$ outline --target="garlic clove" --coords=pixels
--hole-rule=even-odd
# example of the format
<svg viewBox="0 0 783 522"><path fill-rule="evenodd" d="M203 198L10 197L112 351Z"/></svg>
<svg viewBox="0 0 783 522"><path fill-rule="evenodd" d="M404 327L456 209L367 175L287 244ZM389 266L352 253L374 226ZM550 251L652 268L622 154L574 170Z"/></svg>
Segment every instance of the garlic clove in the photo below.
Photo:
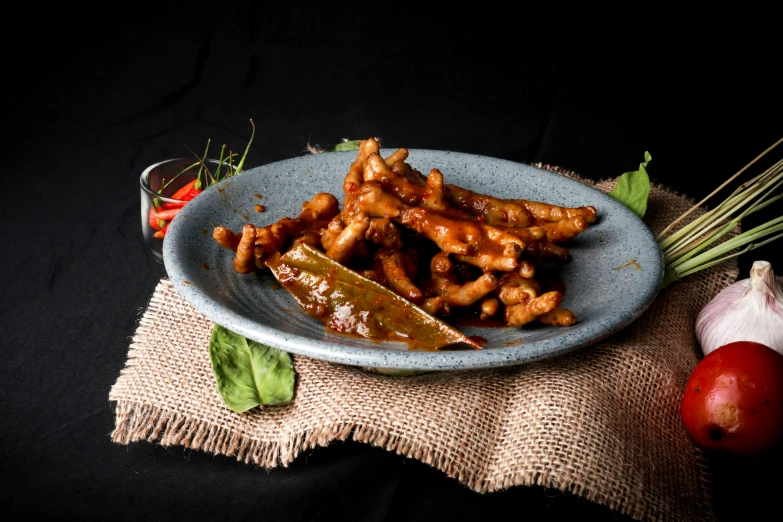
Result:
<svg viewBox="0 0 783 522"><path fill-rule="evenodd" d="M766 345L783 354L783 278L776 278L769 262L763 261L755 261L751 269L749 278L734 283L716 295L698 314L695 325L696 336L705 355L725 344L737 341L755 341Z"/></svg>

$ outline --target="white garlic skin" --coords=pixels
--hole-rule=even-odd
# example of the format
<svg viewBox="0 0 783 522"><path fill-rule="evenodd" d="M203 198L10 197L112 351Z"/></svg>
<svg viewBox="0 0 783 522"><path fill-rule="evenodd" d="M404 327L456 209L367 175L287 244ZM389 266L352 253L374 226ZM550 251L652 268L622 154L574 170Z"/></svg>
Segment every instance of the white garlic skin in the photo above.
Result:
<svg viewBox="0 0 783 522"><path fill-rule="evenodd" d="M739 281L729 286L715 296L698 314L695 324L696 336L705 355L726 344L738 341L754 341L765 345L783 354L783 277L775 278L770 263L763 261L755 261L750 272L750 278Z"/></svg>

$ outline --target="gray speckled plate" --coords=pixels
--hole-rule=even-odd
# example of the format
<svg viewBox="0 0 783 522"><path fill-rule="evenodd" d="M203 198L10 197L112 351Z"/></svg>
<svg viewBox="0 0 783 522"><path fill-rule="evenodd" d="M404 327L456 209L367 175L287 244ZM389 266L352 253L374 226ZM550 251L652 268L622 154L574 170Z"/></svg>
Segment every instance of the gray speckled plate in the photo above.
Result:
<svg viewBox="0 0 783 522"><path fill-rule="evenodd" d="M570 327L538 326L496 328L460 327L466 335L479 335L489 340L483 350L411 351L402 343L381 343L329 333L319 321L306 315L288 292L282 289L269 272L240 275L233 270L233 254L217 245L211 236L215 224L238 230L249 220L259 226L266 226L284 216L298 216L302 203L318 192L330 192L342 200L342 183L356 152L341 152L299 157L255 168L213 186L184 207L167 232L163 250L166 271L180 294L201 313L218 323L253 340L302 355L350 365L413 370L471 369L512 365L557 356L594 343L630 324L649 306L657 294L663 271L661 252L651 232L638 217L614 199L586 185L545 170L500 159L446 151L410 150L409 163L426 174L433 167L442 171L447 182L502 198L524 198L568 206L595 205L600 219L567 246L574 259L560 273L568 288L562 305L572 310L580 322ZM267 211L260 214L253 210L256 203L262 203Z"/></svg>

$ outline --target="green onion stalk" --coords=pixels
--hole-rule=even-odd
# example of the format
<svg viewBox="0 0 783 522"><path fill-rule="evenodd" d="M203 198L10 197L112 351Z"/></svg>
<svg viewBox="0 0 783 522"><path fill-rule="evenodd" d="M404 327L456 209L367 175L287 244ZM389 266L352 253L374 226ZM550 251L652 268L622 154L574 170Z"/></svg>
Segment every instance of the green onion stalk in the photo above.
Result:
<svg viewBox="0 0 783 522"><path fill-rule="evenodd" d="M233 175L238 174L243 171L245 161L249 152L255 136L255 125L251 118L250 123L252 127L251 135L243 155L240 159L239 163L235 166L233 162L239 155L229 150L226 155L226 145L222 144L217 167L214 173L210 171L207 164L207 160L212 139L208 139L206 147L203 156L199 156L191 149L187 145L185 146L195 157L197 161L185 170L199 166L196 178L195 188L203 189ZM225 174L221 174L221 170L224 166L226 170Z"/></svg>
<svg viewBox="0 0 783 522"><path fill-rule="evenodd" d="M234 166L234 161L239 155L230 151L226 155L226 144L222 145L217 167L214 174L208 169L207 160L212 139L207 139L207 144L203 156L199 156L186 145L185 146L196 158L195 162L189 165L167 180L163 178L161 187L157 192L158 196L163 196L164 191L183 174L198 167L194 188L202 190L225 178L243 171L244 163L252 144L255 133L254 121L250 119L252 130L251 135L243 155L240 160L238 165ZM159 212L163 206L160 197L155 197L152 202L155 209ZM160 227L165 226L165 221L159 220ZM224 166L226 170L225 174L220 173Z"/></svg>
<svg viewBox="0 0 783 522"><path fill-rule="evenodd" d="M761 225L732 236L733 232L747 216L766 208L780 200L783 196L779 189L783 186L783 160L779 161L754 178L742 184L720 204L697 219L673 233L672 229L684 219L779 144L783 142L781 138L709 195L673 222L657 237L664 259L665 268L662 288L687 276L716 265L765 245L783 236L783 215L774 218Z"/></svg>

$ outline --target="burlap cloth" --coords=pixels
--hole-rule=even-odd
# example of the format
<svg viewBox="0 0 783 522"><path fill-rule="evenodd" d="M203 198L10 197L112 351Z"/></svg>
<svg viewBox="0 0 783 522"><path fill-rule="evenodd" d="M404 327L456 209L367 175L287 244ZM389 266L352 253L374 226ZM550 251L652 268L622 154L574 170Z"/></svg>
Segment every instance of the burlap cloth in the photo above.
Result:
<svg viewBox="0 0 783 522"><path fill-rule="evenodd" d="M187 304L165 278L159 283L134 335L125 366L108 397L116 403L116 426L110 437L119 444L145 440L237 457L240 461L268 468L287 465L304 451L338 440L354 439L427 463L483 494L518 485L541 485L576 494L639 520L713 520L709 471L704 455L691 443L679 417L679 404L685 384L699 357L692 327L698 310L716 293L737 278L736 263L729 263L686 278L661 292L650 309L632 325L597 345L547 361L491 370L433 373L409 377L390 377L298 356L294 358L297 380L294 403L237 414L225 407L216 389L207 349L212 323ZM646 221L657 232L693 204L685 198L657 186L652 189ZM612 190L614 180L594 184L602 191Z"/></svg>

